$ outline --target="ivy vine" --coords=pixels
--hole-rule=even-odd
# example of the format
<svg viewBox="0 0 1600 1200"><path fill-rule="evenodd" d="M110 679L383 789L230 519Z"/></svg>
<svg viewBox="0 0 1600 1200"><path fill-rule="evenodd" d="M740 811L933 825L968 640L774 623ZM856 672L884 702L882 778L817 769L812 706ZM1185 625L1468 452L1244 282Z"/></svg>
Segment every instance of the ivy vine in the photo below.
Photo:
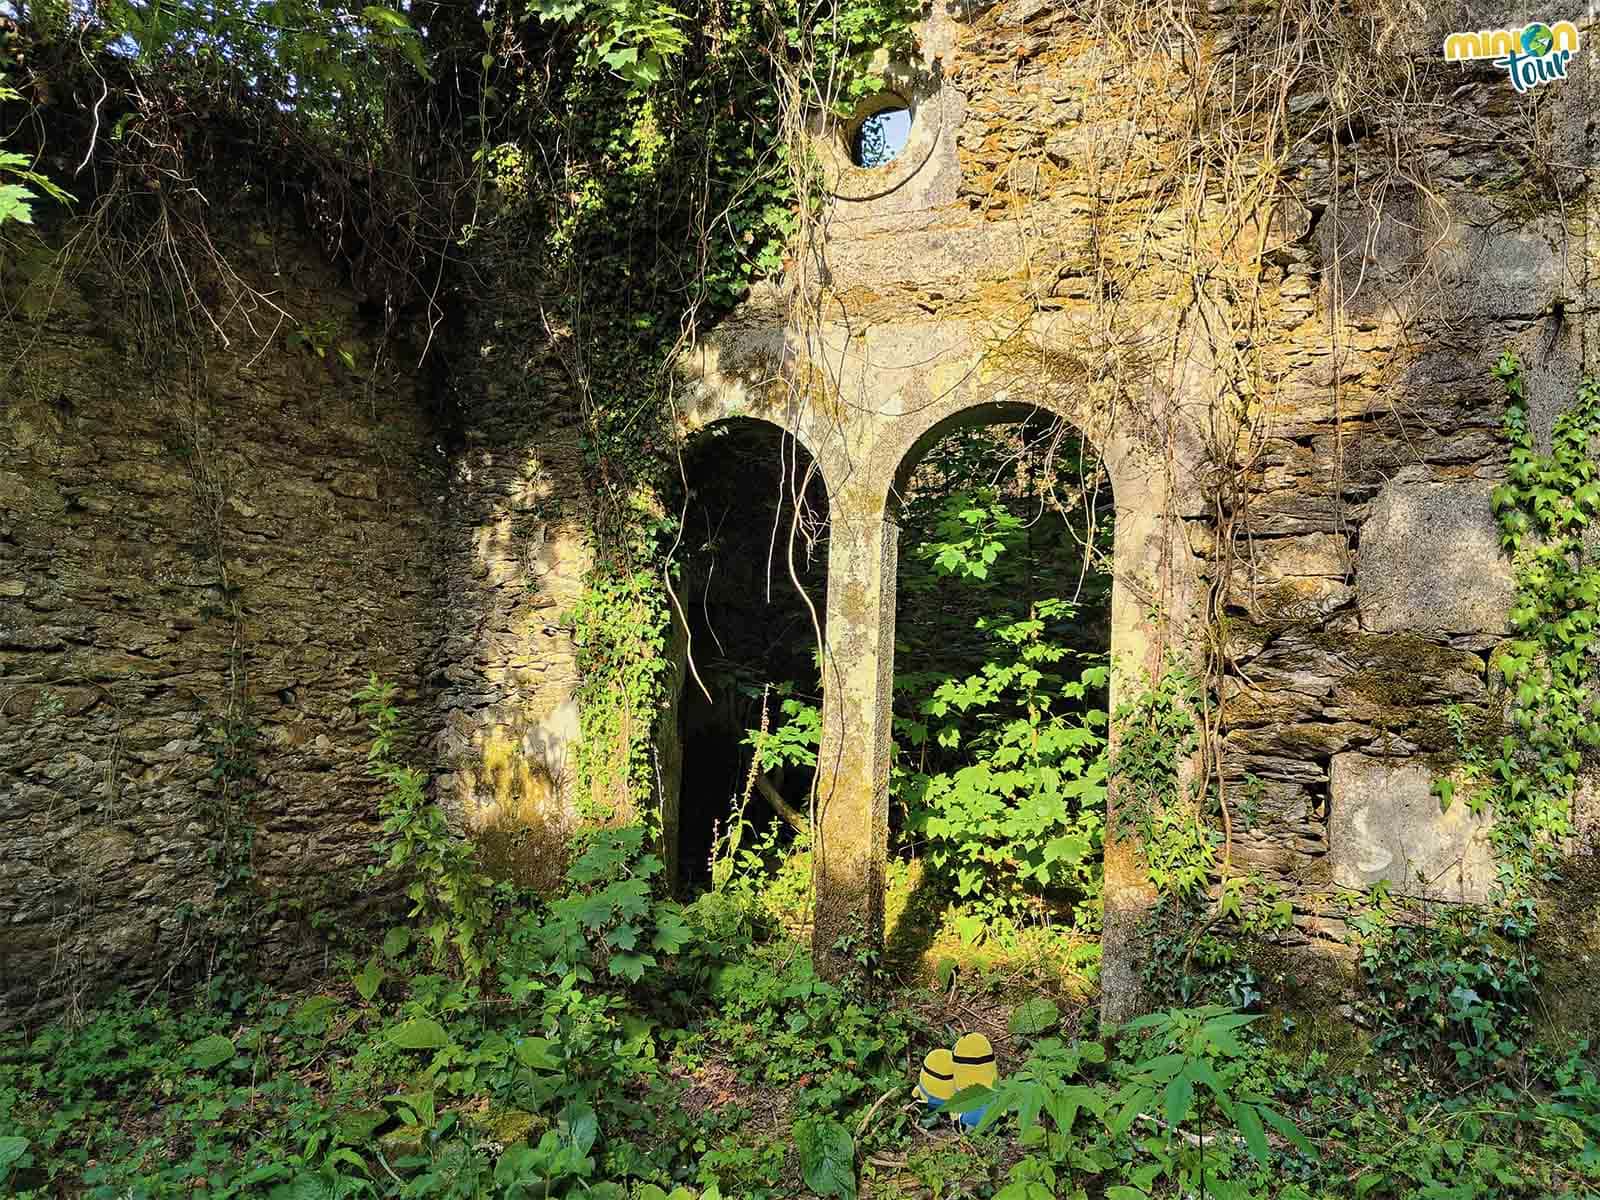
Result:
<svg viewBox="0 0 1600 1200"><path fill-rule="evenodd" d="M1600 648L1600 564L1588 547L1588 531L1600 510L1600 468L1590 450L1600 432L1600 384L1590 377L1580 382L1574 404L1555 418L1550 452L1536 448L1522 366L1516 355L1507 350L1493 368L1507 395L1503 429L1511 447L1506 481L1494 489L1490 500L1515 571L1515 599L1508 618L1512 635L1493 657L1509 693L1506 720L1511 729L1482 758L1496 817L1490 835L1498 859L1500 888L1509 898L1523 894L1531 882L1546 876L1573 828L1572 809L1585 752L1600 746L1600 709L1589 684Z"/></svg>

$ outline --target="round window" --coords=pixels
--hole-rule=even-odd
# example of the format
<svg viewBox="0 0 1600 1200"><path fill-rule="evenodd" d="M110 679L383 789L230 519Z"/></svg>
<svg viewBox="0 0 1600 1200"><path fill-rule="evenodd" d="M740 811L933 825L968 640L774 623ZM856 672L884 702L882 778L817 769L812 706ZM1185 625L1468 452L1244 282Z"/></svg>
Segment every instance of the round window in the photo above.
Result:
<svg viewBox="0 0 1600 1200"><path fill-rule="evenodd" d="M857 166L868 168L883 166L894 160L905 148L909 140L912 121L910 109L897 99L893 103L874 111L859 124L852 141L851 158Z"/></svg>

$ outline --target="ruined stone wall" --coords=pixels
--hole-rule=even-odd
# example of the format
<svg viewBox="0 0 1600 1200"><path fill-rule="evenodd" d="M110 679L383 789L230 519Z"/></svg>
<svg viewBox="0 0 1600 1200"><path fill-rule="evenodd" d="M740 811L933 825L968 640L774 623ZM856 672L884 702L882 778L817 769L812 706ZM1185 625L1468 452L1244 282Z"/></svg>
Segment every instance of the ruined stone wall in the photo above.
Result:
<svg viewBox="0 0 1600 1200"><path fill-rule="evenodd" d="M0 387L0 1025L41 998L51 1007L120 984L141 989L202 975L218 948L191 913L218 902L220 820L230 821L250 852L234 889L256 917L241 936L265 941L271 961L287 964L313 916L348 927L363 903L358 891L377 831L377 789L363 772L369 736L351 698L372 673L398 685L407 720L427 735L435 719L416 703L435 652L437 540L447 480L439 433L413 350L387 346L317 248L245 207L217 234L227 261L276 305L214 303L228 340L169 321L181 302L91 255L63 274L54 253L75 226L4 260ZM252 772L237 783L238 811L218 815L219 770ZM212 302L230 295L199 263L195 279Z"/></svg>
<svg viewBox="0 0 1600 1200"><path fill-rule="evenodd" d="M1489 491L1505 472L1504 395L1489 368L1508 347L1524 362L1539 435L1574 397L1579 377L1600 368L1600 264L1594 255L1594 51L1586 46L1569 79L1549 86L1533 108L1495 68L1442 63L1438 50L1447 31L1522 24L1532 14L1459 4L1397 34L1396 48L1413 56L1428 118L1413 128L1406 168L1392 186L1360 192L1349 177L1350 148L1308 155L1303 167L1307 227L1266 261L1275 310L1267 374L1272 389L1234 542L1235 576L1226 631L1230 653L1225 760L1236 797L1253 807L1235 859L1297 892L1297 927L1309 940L1342 939L1346 930L1329 912L1335 892L1388 880L1397 893L1473 901L1486 899L1496 877L1484 818L1441 808L1432 781L1453 773L1460 751L1448 717L1452 705L1491 715L1504 702L1490 658L1505 635L1513 582L1489 505ZM1296 101L1310 111L1327 97L1308 88ZM1332 199L1335 176L1363 201Z"/></svg>
<svg viewBox="0 0 1600 1200"><path fill-rule="evenodd" d="M513 221L477 245L462 293L453 299L461 323L451 334L450 400L460 426L450 457L450 489L444 557L443 640L436 670L441 731L436 745L437 795L453 821L477 839L490 868L536 887L558 883L565 868L567 839L585 806L579 794L577 656L569 615L591 566L593 506L585 481L581 407L570 356L583 350L556 328L562 318L541 303L551 285L533 269Z"/></svg>
<svg viewBox="0 0 1600 1200"><path fill-rule="evenodd" d="M1487 499L1504 468L1503 398L1488 369L1506 347L1519 352L1542 431L1600 361L1600 223L1595 219L1594 24L1568 79L1547 85L1533 104L1491 66L1444 63L1439 49L1447 31L1519 25L1529 14L1462 4L1412 11L1376 4L1349 24L1313 25L1293 52L1314 63L1287 97L1238 102L1274 70L1275 9L1212 3L1136 52L1106 36L1105 12L1031 0L1006 0L929 21L926 59L901 85L915 109L910 144L893 164L863 171L836 160L818 332L803 351L828 360L853 415L841 423L776 411L818 445L837 433L841 474L854 477L874 452L872 423L916 424L927 410L1004 400L1081 413L1090 438L1166 461L1167 480L1119 487L1115 654L1133 672L1165 654L1196 668L1213 637L1225 643L1220 758L1235 819L1232 865L1285 886L1295 901L1296 940L1336 947L1346 937L1332 898L1380 880L1442 898L1482 900L1494 879L1482 818L1441 810L1429 787L1455 758L1451 705L1496 709L1489 662L1503 635L1512 586ZM767 315L752 305L748 330L729 324L718 364L725 405L737 406L738 342L756 343ZM1269 188L1268 140L1298 148Z"/></svg>
<svg viewBox="0 0 1600 1200"><path fill-rule="evenodd" d="M1593 47L1531 107L1495 71L1440 62L1442 33L1516 19L1458 4L1383 34L1416 104L1306 140L1271 203L1249 204L1255 126L1221 109L1194 120L1196 80L1254 79L1264 13L1219 2L1189 17L1193 32L1128 52L1095 23L1107 8L1008 0L933 13L907 91L916 109L907 153L875 171L835 163L815 323L797 332L793 277L765 286L684 362L689 425L741 411L795 429L828 475L836 564L828 615L854 695L852 835L870 860L868 825L886 813L871 772L886 774L885 647L892 646L892 484L950 422L1037 405L1076 420L1106 458L1118 505L1112 633L1124 697L1162 659L1194 660L1213 636L1226 644L1221 763L1235 804L1234 862L1289 887L1300 939L1336 947L1345 935L1328 902L1337 889L1427 872L1437 895L1480 897L1488 879L1481 824L1440 812L1426 790L1453 752L1448 706L1493 703L1489 671L1511 589L1485 500L1505 461L1490 363L1509 344L1528 362L1534 403L1546 428L1583 371L1599 368ZM537 884L558 878L565 836L594 798L577 796L577 650L566 614L582 592L595 518L581 442L581 346L545 307L510 222L477 247L450 306L446 429L424 384L384 356L342 286L294 236L242 217L229 258L293 317L280 327L269 307L180 345L137 295L94 268L60 278L44 252L6 260L0 446L0 990L11 1005L117 981L149 984L196 948L185 908L214 898L214 727L230 713L251 723L253 888L345 914L373 835L376 795L361 771L367 737L348 698L372 671L401 684L441 801L498 870ZM803 413L772 370L788 349L823 361L833 393ZM1390 149L1380 116L1410 112L1413 153L1387 187L1359 190ZM1341 76L1310 74L1274 118L1315 129Z"/></svg>

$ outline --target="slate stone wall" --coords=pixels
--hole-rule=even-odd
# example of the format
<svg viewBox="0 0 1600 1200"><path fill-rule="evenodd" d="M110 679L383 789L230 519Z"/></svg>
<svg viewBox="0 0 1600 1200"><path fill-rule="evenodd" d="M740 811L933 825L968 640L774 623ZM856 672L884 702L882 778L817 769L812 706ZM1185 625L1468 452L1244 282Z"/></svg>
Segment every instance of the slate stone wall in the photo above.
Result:
<svg viewBox="0 0 1600 1200"><path fill-rule="evenodd" d="M161 981L203 977L214 949L187 910L207 908L218 896L217 726L232 717L252 729L225 753L257 773L234 820L255 830L246 883L271 963L293 967L313 913L348 927L364 903L357 894L376 831L377 790L363 773L368 734L350 698L372 673L398 685L409 720L426 737L436 717L418 702L435 648L437 538L447 481L440 434L409 350L386 346L316 247L245 212L219 236L234 268L290 315L217 303L230 345L203 331L178 337L150 307L164 299L93 259L64 275L51 264L60 235L4 261L0 274L7 309L0 376L0 1026L42 1001L50 1009L119 984L146 991Z"/></svg>
<svg viewBox="0 0 1600 1200"><path fill-rule="evenodd" d="M1188 43L1149 46L1137 76L1073 5L1005 0L931 21L908 162L888 169L889 188L843 170L826 254L828 316L882 372L850 384L892 413L936 404L984 373L967 359L1025 326L1051 345L1028 388L985 375L993 399L1075 411L1075 392L1129 396L1115 417L1128 442L1170 452L1168 491L1118 499L1161 509L1118 514L1158 568L1118 578L1146 651L1196 649L1208 630L1154 621L1174 573L1221 586L1223 768L1239 806L1234 862L1288 885L1300 940L1336 948L1346 936L1328 900L1338 888L1428 870L1436 895L1482 895L1481 827L1435 819L1422 788L1453 752L1449 705L1494 705L1488 663L1502 635L1510 580L1483 500L1505 465L1491 363L1508 344L1522 354L1544 429L1585 370L1600 370L1600 221L1595 214L1595 48L1530 108L1494 70L1443 64L1436 50L1446 30L1495 26L1515 15L1456 3L1394 30L1384 51L1412 62L1425 112L1394 185L1350 204L1353 163L1385 159L1381 122L1302 144L1288 197L1238 226L1181 119L1196 67ZM55 1005L114 982L149 987L200 950L185 910L215 898L212 728L230 711L253 721L253 888L297 902L267 932L281 959L296 944L298 911L350 918L374 829L377 795L362 771L367 735L348 698L372 671L398 682L444 805L498 867L534 883L559 876L563 836L576 819L576 650L563 616L580 593L592 543L570 335L539 306L540 288L488 245L452 303L442 390L387 351L315 249L240 212L229 259L295 317L281 327L267 307L180 346L146 310L151 298L93 270L61 278L44 252L6 257L0 410L0 992L12 1016L40 997ZM1223 530L1198 450L1215 412L1249 382L1251 424L1236 447L1246 467ZM1249 74L1252 9L1220 1L1193 15L1211 68ZM727 325L781 346L786 285L773 284ZM1330 100L1311 85L1291 96L1282 119L1312 124ZM1213 267L1205 296L1192 290L1196 248ZM1251 338L1225 333L1244 304Z"/></svg>
<svg viewBox="0 0 1600 1200"><path fill-rule="evenodd" d="M927 40L936 82L919 84L916 122L943 121L912 203L858 202L866 181L843 172L829 254L829 299L868 347L887 325L961 321L999 335L1042 318L1076 334L1085 379L1137 384L1205 351L1217 407L1248 391L1249 424L1234 447L1241 486L1221 527L1215 505L1179 509L1198 573L1215 588L1221 621L1173 632L1173 647L1194 654L1212 632L1226 639L1221 758L1237 820L1233 864L1284 885L1296 901L1296 941L1336 948L1347 938L1333 896L1385 877L1400 891L1482 900L1492 883L1482 820L1441 814L1428 786L1456 756L1450 705L1497 709L1489 662L1505 631L1512 584L1487 499L1504 470L1503 398L1489 368L1508 346L1523 358L1537 420L1545 433L1584 373L1600 369L1600 218L1596 214L1595 21L1569 79L1546 86L1533 105L1495 68L1444 63L1439 47L1447 31L1516 25L1528 14L1489 5L1367 6L1360 26L1318 28L1313 60L1337 38L1380 37L1384 62L1348 60L1354 74L1310 71L1276 117L1302 133L1326 118L1332 88L1369 86L1389 69L1392 104L1297 144L1284 197L1243 224L1229 223L1220 184L1231 119L1239 148L1259 114L1218 115L1218 127L1196 130L1188 101L1200 75L1249 82L1267 11L1218 2L1188 12L1197 39L1150 45L1136 66L1076 6L1009 0L933 21ZM1208 418L1181 410L1165 427L1179 475L1192 465L1182 442ZM1200 310L1190 272L1199 263L1216 295L1198 323L1173 315ZM1163 603L1160 580L1118 577L1145 601Z"/></svg>
<svg viewBox="0 0 1600 1200"><path fill-rule="evenodd" d="M592 561L593 505L585 479L579 391L570 372L577 347L553 330L562 319L540 303L551 284L528 269L519 231L508 221L477 240L463 290L450 299L457 323L449 332L448 398L460 432L452 447L443 557L442 649L435 665L440 733L433 745L437 795L455 825L478 839L486 861L494 871L539 887L559 883L565 869L567 838L579 819L576 649L569 617Z"/></svg>

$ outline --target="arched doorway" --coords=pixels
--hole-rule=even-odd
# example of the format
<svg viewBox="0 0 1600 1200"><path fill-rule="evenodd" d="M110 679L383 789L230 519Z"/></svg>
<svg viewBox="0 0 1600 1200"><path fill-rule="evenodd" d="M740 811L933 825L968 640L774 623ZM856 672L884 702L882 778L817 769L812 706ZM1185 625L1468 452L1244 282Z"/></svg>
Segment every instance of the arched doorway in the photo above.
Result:
<svg viewBox="0 0 1600 1200"><path fill-rule="evenodd" d="M891 504L899 539L895 616L893 820L895 853L909 860L916 886L888 930L888 960L907 967L943 927L966 942L1009 936L1023 926L1049 923L1094 938L1099 930L1106 779L1113 505L1110 480L1097 455L1071 424L1048 412L991 408L931 430L904 463Z"/></svg>
<svg viewBox="0 0 1600 1200"><path fill-rule="evenodd" d="M808 822L815 749L800 739L782 762L752 765L755 730L805 723L822 703L817 646L826 603L828 500L821 474L804 446L780 428L759 419L732 418L697 431L683 454L679 507L683 523L672 562L674 602L675 715L663 741L663 830L670 870L679 891L692 892L709 884L711 860L732 822L743 820L756 835L778 825L785 838Z"/></svg>

